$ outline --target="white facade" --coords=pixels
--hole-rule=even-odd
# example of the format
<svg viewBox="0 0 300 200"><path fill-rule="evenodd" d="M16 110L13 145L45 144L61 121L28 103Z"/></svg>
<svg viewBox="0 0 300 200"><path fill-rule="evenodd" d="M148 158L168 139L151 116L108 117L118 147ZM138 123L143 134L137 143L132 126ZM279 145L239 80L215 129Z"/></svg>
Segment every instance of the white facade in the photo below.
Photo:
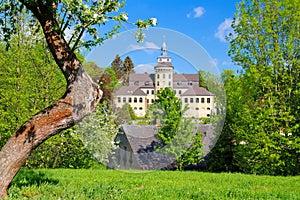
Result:
<svg viewBox="0 0 300 200"><path fill-rule="evenodd" d="M164 42L161 49L161 55L157 59L157 64L154 68L156 74L130 74L129 79L129 86L124 86L114 93L114 104L116 108L121 108L126 103L130 104L137 116L144 116L147 110L156 98L157 91L163 88L168 87L172 88L176 96L181 99L184 108L187 104L189 108L185 113L186 117L205 118L209 118L212 114L212 110L214 110L215 98L214 94L199 86L198 74L175 74L171 61L171 57L167 56L167 47Z"/></svg>

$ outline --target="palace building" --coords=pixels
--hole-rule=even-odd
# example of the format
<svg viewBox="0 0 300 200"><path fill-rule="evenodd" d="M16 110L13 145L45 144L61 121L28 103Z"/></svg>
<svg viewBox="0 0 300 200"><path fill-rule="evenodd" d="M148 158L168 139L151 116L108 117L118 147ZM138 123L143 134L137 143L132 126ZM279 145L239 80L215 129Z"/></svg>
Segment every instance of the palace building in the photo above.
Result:
<svg viewBox="0 0 300 200"><path fill-rule="evenodd" d="M157 59L157 64L154 68L155 74L150 74L146 73L142 74L138 74L134 73L129 75L129 85L121 87L114 95L114 104L116 108L120 108L126 103L130 104L137 116L144 116L150 105L155 101L157 92L161 89L168 87L172 88L175 94L182 102L183 108L187 104L189 109L185 112L185 117L206 118L211 117L215 102L215 95L204 88L199 86L199 74L180 74L174 73L174 67L170 56L168 56L166 43L164 42L161 48L161 55Z"/></svg>

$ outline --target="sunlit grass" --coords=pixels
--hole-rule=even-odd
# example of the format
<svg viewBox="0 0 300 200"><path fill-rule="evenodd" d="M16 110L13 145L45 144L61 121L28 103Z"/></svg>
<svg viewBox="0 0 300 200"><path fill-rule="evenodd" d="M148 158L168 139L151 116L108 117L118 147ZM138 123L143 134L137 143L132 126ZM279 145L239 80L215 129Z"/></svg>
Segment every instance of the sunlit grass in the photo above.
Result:
<svg viewBox="0 0 300 200"><path fill-rule="evenodd" d="M83 169L78 170L64 169L45 169L41 170L22 170L15 179L9 191L9 199L109 199L294 199L300 199L300 177L281 177L261 176L237 174L230 174L224 173L220 174L197 172L164 171L138 172L106 170L92 169L87 170Z"/></svg>

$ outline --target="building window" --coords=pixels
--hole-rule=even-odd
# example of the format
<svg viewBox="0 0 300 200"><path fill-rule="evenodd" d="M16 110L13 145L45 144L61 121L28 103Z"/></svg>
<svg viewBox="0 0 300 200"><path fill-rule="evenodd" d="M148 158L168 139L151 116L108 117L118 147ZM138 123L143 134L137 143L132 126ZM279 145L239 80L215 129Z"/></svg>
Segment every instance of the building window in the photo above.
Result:
<svg viewBox="0 0 300 200"><path fill-rule="evenodd" d="M196 98L196 103L199 103L199 98Z"/></svg>
<svg viewBox="0 0 300 200"><path fill-rule="evenodd" d="M158 80L160 76L158 75L160 74L157 74L157 78Z"/></svg>
<svg viewBox="0 0 300 200"><path fill-rule="evenodd" d="M165 79L166 78L164 73L163 75L163 79Z"/></svg>
<svg viewBox="0 0 300 200"><path fill-rule="evenodd" d="M118 97L118 103L121 103L121 97Z"/></svg>
<svg viewBox="0 0 300 200"><path fill-rule="evenodd" d="M154 103L154 99L151 99L151 103Z"/></svg>
<svg viewBox="0 0 300 200"><path fill-rule="evenodd" d="M135 81L134 84L135 86L139 86L139 81Z"/></svg>
<svg viewBox="0 0 300 200"><path fill-rule="evenodd" d="M126 103L126 97L123 97L123 103Z"/></svg>
<svg viewBox="0 0 300 200"><path fill-rule="evenodd" d="M210 117L210 114L207 114L207 117Z"/></svg>
<svg viewBox="0 0 300 200"><path fill-rule="evenodd" d="M190 98L190 103L193 103L193 98Z"/></svg>
<svg viewBox="0 0 300 200"><path fill-rule="evenodd" d="M201 98L201 103L205 103L205 102L204 98Z"/></svg>
<svg viewBox="0 0 300 200"><path fill-rule="evenodd" d="M197 107L194 109L199 110L199 108Z"/></svg>
<svg viewBox="0 0 300 200"><path fill-rule="evenodd" d="M137 107L134 107L134 110L137 110Z"/></svg>
<svg viewBox="0 0 300 200"><path fill-rule="evenodd" d="M149 94L149 90L145 91L148 93L146 94Z"/></svg>
<svg viewBox="0 0 300 200"><path fill-rule="evenodd" d="M137 99L138 98L134 97L134 103L137 103Z"/></svg>
<svg viewBox="0 0 300 200"><path fill-rule="evenodd" d="M159 58L160 63L162 60L162 58Z"/></svg>
<svg viewBox="0 0 300 200"><path fill-rule="evenodd" d="M209 106L208 108L207 106L207 110L210 110Z"/></svg>
<svg viewBox="0 0 300 200"><path fill-rule="evenodd" d="M132 102L132 98L130 97L129 96L128 102L131 103Z"/></svg>
<svg viewBox="0 0 300 200"><path fill-rule="evenodd" d="M189 81L188 84L188 86L192 86L193 85L192 81Z"/></svg>
<svg viewBox="0 0 300 200"><path fill-rule="evenodd" d="M174 92L175 96L177 92L175 89Z"/></svg>
<svg viewBox="0 0 300 200"><path fill-rule="evenodd" d="M139 107L139 110L143 110L143 108L141 107Z"/></svg>
<svg viewBox="0 0 300 200"><path fill-rule="evenodd" d="M168 85L171 86L171 82L169 81Z"/></svg>
<svg viewBox="0 0 300 200"><path fill-rule="evenodd" d="M169 58L167 58L168 63L169 62Z"/></svg>
<svg viewBox="0 0 300 200"><path fill-rule="evenodd" d="M180 96L182 93L182 91L180 89L179 92Z"/></svg>
<svg viewBox="0 0 300 200"><path fill-rule="evenodd" d="M171 79L171 74L169 74L169 79Z"/></svg>
<svg viewBox="0 0 300 200"><path fill-rule="evenodd" d="M157 81L157 86L159 86L159 81Z"/></svg>
<svg viewBox="0 0 300 200"><path fill-rule="evenodd" d="M178 82L177 83L178 86L182 86L182 82L180 81Z"/></svg>
<svg viewBox="0 0 300 200"><path fill-rule="evenodd" d="M145 86L148 86L149 85L149 81L146 81L145 84Z"/></svg>
<svg viewBox="0 0 300 200"><path fill-rule="evenodd" d="M143 98L141 96L139 99L140 104L141 103L143 102Z"/></svg>
<svg viewBox="0 0 300 200"><path fill-rule="evenodd" d="M154 90L153 91L152 89L151 94L154 94Z"/></svg>
<svg viewBox="0 0 300 200"><path fill-rule="evenodd" d="M185 98L185 103L188 103L188 98Z"/></svg>
<svg viewBox="0 0 300 200"><path fill-rule="evenodd" d="M147 103L149 104L149 99L147 99Z"/></svg>
<svg viewBox="0 0 300 200"><path fill-rule="evenodd" d="M210 103L210 98L207 98L207 103Z"/></svg>

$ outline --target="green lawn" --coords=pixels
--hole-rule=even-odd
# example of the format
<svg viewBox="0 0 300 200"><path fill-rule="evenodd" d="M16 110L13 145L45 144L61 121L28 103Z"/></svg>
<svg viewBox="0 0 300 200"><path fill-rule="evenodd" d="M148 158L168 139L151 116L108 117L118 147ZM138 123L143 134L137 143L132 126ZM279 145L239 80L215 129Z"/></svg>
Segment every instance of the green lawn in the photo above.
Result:
<svg viewBox="0 0 300 200"><path fill-rule="evenodd" d="M78 170L68 169L44 169L42 170L21 170L15 179L9 191L9 199L94 199L192 199L269 199L291 199L293 200L300 199L300 176L294 177L280 177L262 176L220 173L220 174L197 172L161 171L141 171L129 172L109 170L91 169L86 170L82 169Z"/></svg>

